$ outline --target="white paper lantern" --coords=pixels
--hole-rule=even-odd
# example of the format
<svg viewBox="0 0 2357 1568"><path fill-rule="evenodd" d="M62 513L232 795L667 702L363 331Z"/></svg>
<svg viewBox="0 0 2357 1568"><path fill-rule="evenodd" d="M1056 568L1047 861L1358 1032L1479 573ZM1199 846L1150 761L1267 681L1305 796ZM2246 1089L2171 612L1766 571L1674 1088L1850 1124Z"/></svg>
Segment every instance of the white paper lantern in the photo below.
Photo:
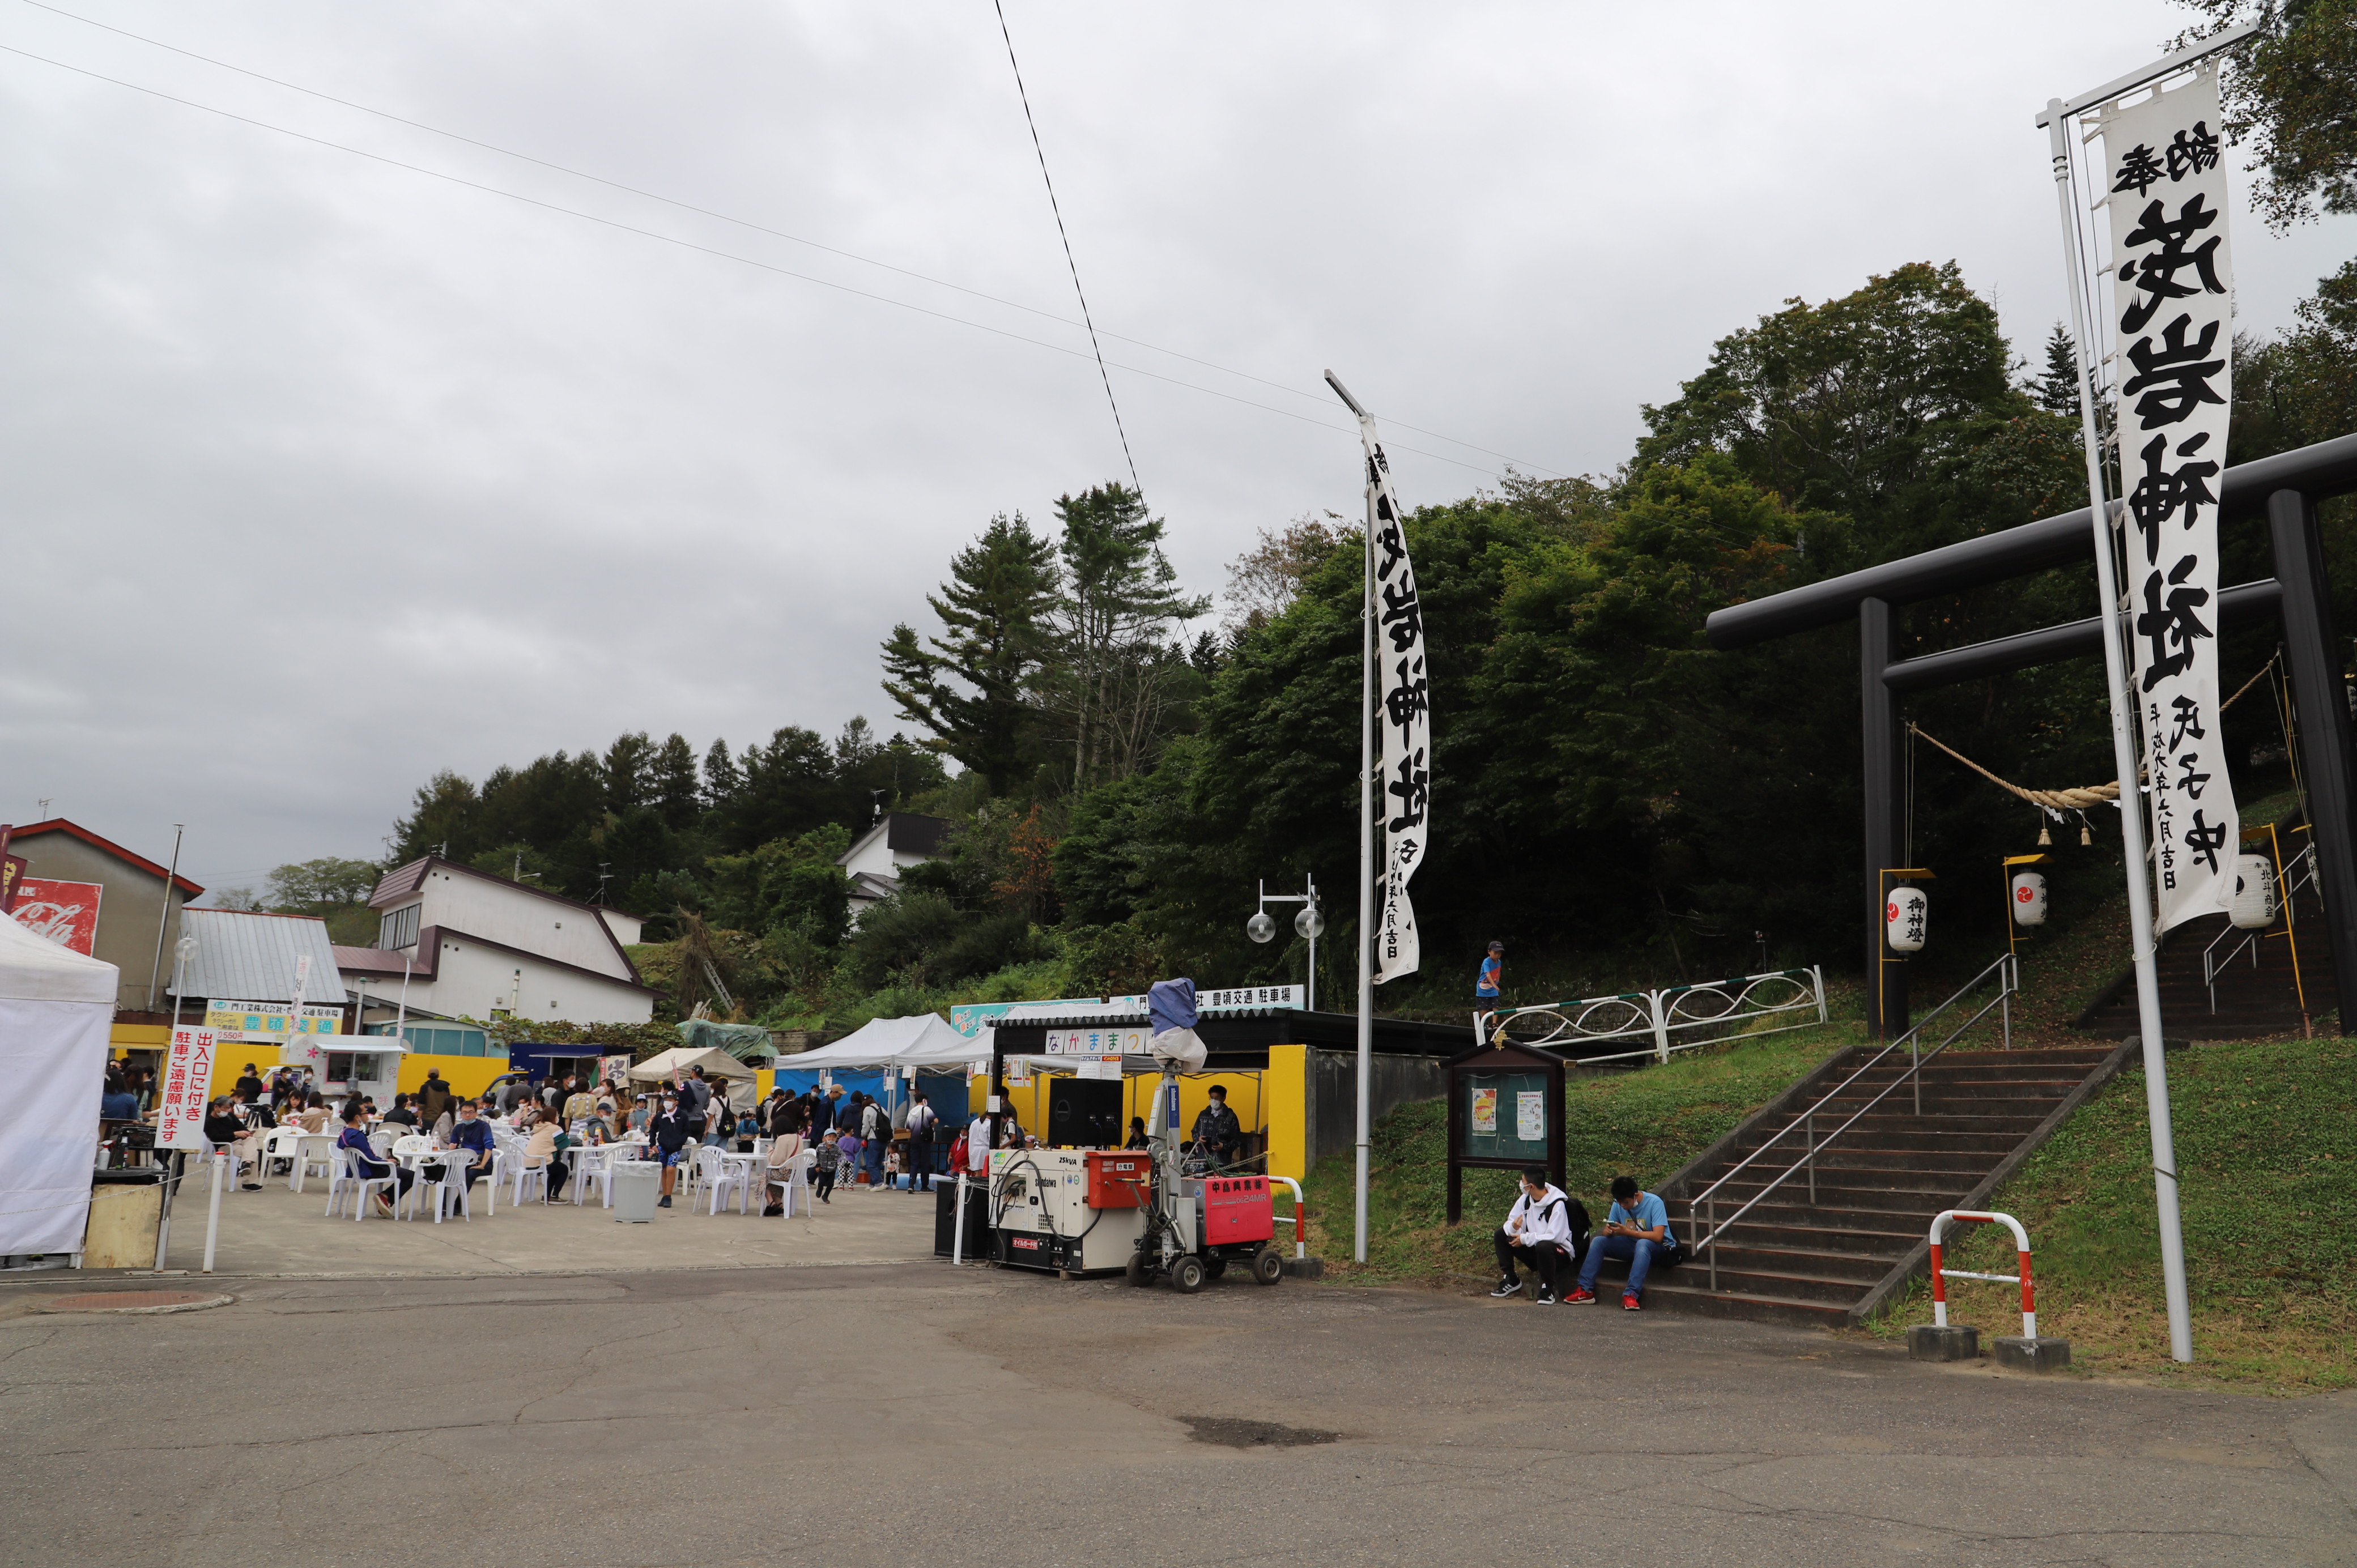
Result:
<svg viewBox="0 0 2357 1568"><path fill-rule="evenodd" d="M2236 887L2230 912L2231 924L2241 929L2265 929L2273 923L2278 910L2277 888L2274 866L2269 857L2262 854L2244 854L2236 856Z"/></svg>
<svg viewBox="0 0 2357 1568"><path fill-rule="evenodd" d="M2027 871L2015 874L2011 881L2011 908L2015 923L2023 927L2035 927L2043 924L2047 914L2047 883L2043 874Z"/></svg>
<svg viewBox="0 0 2357 1568"><path fill-rule="evenodd" d="M1928 911L1928 898L1921 888L1910 886L1901 886L1891 890L1886 904L1886 940L1892 951L1913 952L1921 950L1924 945Z"/></svg>

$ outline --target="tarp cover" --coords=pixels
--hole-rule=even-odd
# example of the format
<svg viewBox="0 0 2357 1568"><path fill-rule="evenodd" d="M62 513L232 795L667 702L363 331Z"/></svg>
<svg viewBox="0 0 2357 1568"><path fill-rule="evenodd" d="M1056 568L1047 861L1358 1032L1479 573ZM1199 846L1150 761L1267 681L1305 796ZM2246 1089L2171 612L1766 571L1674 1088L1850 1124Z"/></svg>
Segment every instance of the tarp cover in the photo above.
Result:
<svg viewBox="0 0 2357 1568"><path fill-rule="evenodd" d="M773 1049L770 1030L759 1026L729 1024L703 1019L688 1019L675 1026L685 1047L695 1050L716 1049L740 1059L749 1057L768 1057Z"/></svg>
<svg viewBox="0 0 2357 1568"><path fill-rule="evenodd" d="M52 944L6 917L0 917L0 1255L78 1252L86 1227L97 1141L97 1115L119 979L117 967Z"/></svg>
<svg viewBox="0 0 2357 1568"><path fill-rule="evenodd" d="M753 1080L758 1070L719 1050L679 1047L664 1051L630 1069L627 1075L631 1081L644 1083L669 1079L676 1074L685 1074L701 1065L708 1077Z"/></svg>

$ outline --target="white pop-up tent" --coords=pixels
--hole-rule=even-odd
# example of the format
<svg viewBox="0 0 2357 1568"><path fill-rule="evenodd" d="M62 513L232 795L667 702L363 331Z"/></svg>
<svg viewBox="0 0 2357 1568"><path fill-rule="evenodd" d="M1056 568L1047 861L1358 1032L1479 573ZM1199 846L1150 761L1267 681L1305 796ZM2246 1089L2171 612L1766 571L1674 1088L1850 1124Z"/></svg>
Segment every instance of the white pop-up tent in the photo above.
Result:
<svg viewBox="0 0 2357 1568"><path fill-rule="evenodd" d="M811 1051L778 1058L778 1069L795 1072L822 1069L842 1071L916 1067L949 1067L989 1057L989 1043L959 1034L937 1015L929 1013L908 1016L873 1020L843 1039Z"/></svg>
<svg viewBox="0 0 2357 1568"><path fill-rule="evenodd" d="M79 1252L86 1228L98 1134L98 1113L119 978L117 967L51 943L5 916L0 916L0 1256Z"/></svg>

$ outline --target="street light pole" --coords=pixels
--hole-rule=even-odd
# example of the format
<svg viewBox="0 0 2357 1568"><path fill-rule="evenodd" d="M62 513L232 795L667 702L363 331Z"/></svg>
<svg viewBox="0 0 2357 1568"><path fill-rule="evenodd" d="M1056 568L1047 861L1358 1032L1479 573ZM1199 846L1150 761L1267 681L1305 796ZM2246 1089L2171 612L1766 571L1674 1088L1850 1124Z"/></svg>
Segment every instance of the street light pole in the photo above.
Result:
<svg viewBox="0 0 2357 1568"><path fill-rule="evenodd" d="M1254 916L1246 923L1246 935L1255 942L1264 944L1273 940L1277 932L1275 923L1266 914L1265 906L1270 903L1299 903L1306 907L1295 917L1294 929L1308 942L1308 972L1305 998L1306 1010L1314 1011L1316 978L1315 955L1317 939L1324 929L1324 919L1318 906L1313 875L1305 875L1305 893L1301 895L1267 895L1264 879L1259 885L1258 906Z"/></svg>

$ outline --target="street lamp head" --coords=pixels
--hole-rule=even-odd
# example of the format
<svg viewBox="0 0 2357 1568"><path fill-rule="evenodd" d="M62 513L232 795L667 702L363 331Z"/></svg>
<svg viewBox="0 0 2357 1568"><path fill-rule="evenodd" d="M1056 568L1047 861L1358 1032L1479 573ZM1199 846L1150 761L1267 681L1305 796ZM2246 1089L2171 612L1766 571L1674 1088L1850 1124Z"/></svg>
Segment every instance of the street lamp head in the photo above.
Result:
<svg viewBox="0 0 2357 1568"><path fill-rule="evenodd" d="M1315 904L1307 905L1297 916L1294 924L1297 935L1308 940L1314 940L1324 933L1326 924L1321 914Z"/></svg>
<svg viewBox="0 0 2357 1568"><path fill-rule="evenodd" d="M1265 944L1274 940L1276 930L1275 921L1264 911L1256 912L1248 921L1246 927L1247 935L1255 942Z"/></svg>

